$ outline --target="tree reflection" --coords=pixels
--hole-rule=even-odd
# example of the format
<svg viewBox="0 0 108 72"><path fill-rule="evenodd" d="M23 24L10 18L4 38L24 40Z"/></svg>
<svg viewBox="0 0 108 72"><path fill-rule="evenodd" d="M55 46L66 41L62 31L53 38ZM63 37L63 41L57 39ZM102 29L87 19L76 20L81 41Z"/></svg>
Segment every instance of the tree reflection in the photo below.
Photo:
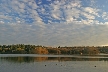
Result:
<svg viewBox="0 0 108 72"><path fill-rule="evenodd" d="M29 63L32 62L36 62L49 61L108 61L108 58L85 58L71 57L0 57L1 61L2 60L13 62L20 63L25 62Z"/></svg>

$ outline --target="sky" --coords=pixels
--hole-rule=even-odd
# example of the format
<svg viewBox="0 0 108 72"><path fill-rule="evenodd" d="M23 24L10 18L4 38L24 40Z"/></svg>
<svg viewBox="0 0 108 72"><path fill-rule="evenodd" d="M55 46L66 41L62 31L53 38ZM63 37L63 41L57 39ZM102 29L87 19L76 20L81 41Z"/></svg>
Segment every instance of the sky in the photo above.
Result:
<svg viewBox="0 0 108 72"><path fill-rule="evenodd" d="M37 45L54 46L95 46L108 45L108 10L107 5L108 7L108 1L106 0L102 1L104 0L0 0L0 42L1 46L3 44L33 44Z"/></svg>

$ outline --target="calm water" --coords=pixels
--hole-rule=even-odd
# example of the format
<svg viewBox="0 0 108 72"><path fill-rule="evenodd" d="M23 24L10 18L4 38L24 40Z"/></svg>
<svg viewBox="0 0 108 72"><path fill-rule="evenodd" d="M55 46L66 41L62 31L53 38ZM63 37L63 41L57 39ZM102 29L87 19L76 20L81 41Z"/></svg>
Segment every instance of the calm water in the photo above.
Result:
<svg viewBox="0 0 108 72"><path fill-rule="evenodd" d="M85 55L87 56L73 55L44 55L28 54L0 54L0 72L108 72L108 55L101 55L89 56Z"/></svg>

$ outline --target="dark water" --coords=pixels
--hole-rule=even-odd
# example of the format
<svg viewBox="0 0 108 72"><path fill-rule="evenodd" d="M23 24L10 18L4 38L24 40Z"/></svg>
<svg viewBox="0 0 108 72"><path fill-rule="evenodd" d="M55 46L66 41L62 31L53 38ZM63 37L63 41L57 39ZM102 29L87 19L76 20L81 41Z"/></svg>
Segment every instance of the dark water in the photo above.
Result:
<svg viewBox="0 0 108 72"><path fill-rule="evenodd" d="M108 55L90 55L92 56L87 55L81 56L83 55L44 55L28 54L0 54L0 72L108 72Z"/></svg>

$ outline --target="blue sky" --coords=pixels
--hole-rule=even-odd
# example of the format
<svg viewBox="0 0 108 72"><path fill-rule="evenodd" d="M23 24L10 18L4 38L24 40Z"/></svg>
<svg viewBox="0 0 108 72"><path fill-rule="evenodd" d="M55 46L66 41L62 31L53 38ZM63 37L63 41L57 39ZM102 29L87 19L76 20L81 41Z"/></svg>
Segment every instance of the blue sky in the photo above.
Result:
<svg viewBox="0 0 108 72"><path fill-rule="evenodd" d="M24 44L32 44L50 46L89 46L87 45L93 46L108 45L108 36L107 32L108 26L108 7L107 9L108 2L107 0L101 1L103 0L0 0L0 44L19 44L23 43Z"/></svg>

